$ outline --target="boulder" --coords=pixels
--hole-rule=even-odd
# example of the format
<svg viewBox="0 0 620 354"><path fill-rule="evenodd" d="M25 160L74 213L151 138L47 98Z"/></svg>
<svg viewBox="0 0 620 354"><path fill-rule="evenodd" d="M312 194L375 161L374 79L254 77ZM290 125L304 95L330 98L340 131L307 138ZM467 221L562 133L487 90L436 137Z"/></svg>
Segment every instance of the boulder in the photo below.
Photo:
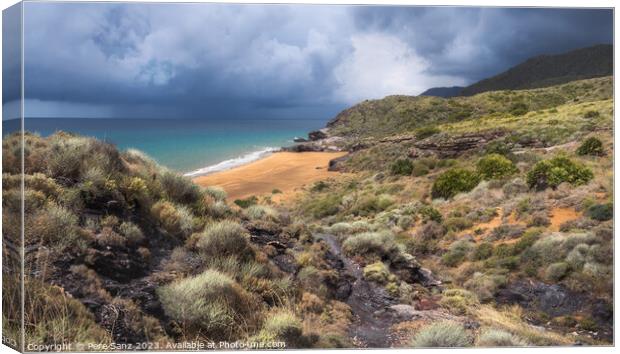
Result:
<svg viewBox="0 0 620 354"><path fill-rule="evenodd" d="M328 136L325 131L324 129L321 130L311 131L308 135L309 140L311 141L315 141L327 138Z"/></svg>

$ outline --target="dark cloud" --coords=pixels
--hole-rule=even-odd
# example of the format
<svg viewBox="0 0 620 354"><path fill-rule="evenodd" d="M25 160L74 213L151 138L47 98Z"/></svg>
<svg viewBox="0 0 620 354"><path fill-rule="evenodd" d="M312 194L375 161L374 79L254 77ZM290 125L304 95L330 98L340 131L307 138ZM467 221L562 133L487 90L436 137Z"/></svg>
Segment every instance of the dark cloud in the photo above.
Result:
<svg viewBox="0 0 620 354"><path fill-rule="evenodd" d="M378 98L390 94L416 94L431 86L465 84L496 73L533 55L564 51L597 43L612 43L612 10L464 8L349 6L193 4L43 3L25 3L25 67L26 115L139 116L165 116L188 117L306 116L329 118L347 105L366 98Z"/></svg>

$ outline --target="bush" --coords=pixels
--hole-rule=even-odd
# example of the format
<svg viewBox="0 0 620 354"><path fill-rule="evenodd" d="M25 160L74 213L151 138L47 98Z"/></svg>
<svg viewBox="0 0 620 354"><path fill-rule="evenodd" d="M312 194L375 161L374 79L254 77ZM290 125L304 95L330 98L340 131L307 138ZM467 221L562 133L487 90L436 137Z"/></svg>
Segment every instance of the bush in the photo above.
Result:
<svg viewBox="0 0 620 354"><path fill-rule="evenodd" d="M209 186L204 189L204 190L206 194L210 196L216 201L225 201L227 197L227 194L224 189L218 186Z"/></svg>
<svg viewBox="0 0 620 354"><path fill-rule="evenodd" d="M514 174L514 173L518 172L518 168L514 164L514 163L505 157L499 154L490 154L478 160L477 167L477 171L483 179L489 180L496 179L501 179L509 176Z"/></svg>
<svg viewBox="0 0 620 354"><path fill-rule="evenodd" d="M255 196L250 196L250 197L243 199L236 199L234 202L236 205L243 209L247 208L258 203L258 198Z"/></svg>
<svg viewBox="0 0 620 354"><path fill-rule="evenodd" d="M588 111L584 114L585 119L586 118L595 118L600 116L600 112L592 110Z"/></svg>
<svg viewBox="0 0 620 354"><path fill-rule="evenodd" d="M527 182L530 188L534 188L538 190L543 190L550 187L554 189L562 183L567 182L573 185L578 185L585 184L593 178L593 174L591 170L584 166L576 163L565 157L556 157L551 159L538 162L533 167L527 174Z"/></svg>
<svg viewBox="0 0 620 354"><path fill-rule="evenodd" d="M424 328L416 334L411 343L412 347L466 347L471 345L472 340L470 336L466 331L463 326L457 323L448 321L434 323Z"/></svg>
<svg viewBox="0 0 620 354"><path fill-rule="evenodd" d="M411 175L413 171L413 163L408 159L400 159L396 161L390 166L390 170L391 174L396 175Z"/></svg>
<svg viewBox="0 0 620 354"><path fill-rule="evenodd" d="M231 334L241 330L242 320L245 324L252 323L253 314L256 310L254 299L232 279L226 275L214 270L208 270L199 275L176 281L158 289L158 294L166 315L178 322L187 331L212 336L211 338L227 338Z"/></svg>
<svg viewBox="0 0 620 354"><path fill-rule="evenodd" d="M442 198L447 199L452 197L461 192L468 192L475 188L480 183L480 178L477 173L464 169L458 168L454 168L443 173L437 178L433 184L431 191L432 198Z"/></svg>
<svg viewBox="0 0 620 354"><path fill-rule="evenodd" d="M469 291L462 289L450 289L445 291L440 301L440 305L448 309L453 313L460 316L465 315L469 312L470 308L471 309L479 304L478 300L475 295Z"/></svg>
<svg viewBox="0 0 620 354"><path fill-rule="evenodd" d="M589 137L580 145L576 151L578 155L582 155L601 156L605 154L602 142L598 138L594 137Z"/></svg>
<svg viewBox="0 0 620 354"><path fill-rule="evenodd" d="M595 220L600 221L605 221L613 219L613 203L607 203L605 204L596 204L589 207L586 212L586 215Z"/></svg>
<svg viewBox="0 0 620 354"><path fill-rule="evenodd" d="M386 257L393 260L401 254L401 250L395 242L394 237L390 232L385 231L383 232L367 232L354 235L346 239L343 243L343 250L346 254L351 256L356 255L364 256L373 255L383 258Z"/></svg>
<svg viewBox="0 0 620 354"><path fill-rule="evenodd" d="M363 272L364 276L367 280L376 282L380 284L386 284L390 279L390 273L388 269L383 262L379 261L368 265L363 268Z"/></svg>
<svg viewBox="0 0 620 354"><path fill-rule="evenodd" d="M473 225L472 221L464 217L451 217L445 220L444 226L450 231L459 231L464 230L469 228Z"/></svg>
<svg viewBox="0 0 620 354"><path fill-rule="evenodd" d="M302 325L300 319L293 313L286 310L282 310L268 317L267 321L265 323L263 328L267 333L272 334L275 338L287 341L295 341L298 337L302 335Z"/></svg>
<svg viewBox="0 0 620 354"><path fill-rule="evenodd" d="M119 227L120 232L130 244L139 244L144 240L144 236L142 232L139 227L134 224L130 222L123 222Z"/></svg>
<svg viewBox="0 0 620 354"><path fill-rule="evenodd" d="M568 273L569 269L569 265L565 262L559 262L551 264L547 267L545 271L545 275L546 279L552 281L556 282L562 279Z"/></svg>
<svg viewBox="0 0 620 354"><path fill-rule="evenodd" d="M357 200L356 200L354 205L350 208L350 213L354 215L366 216L375 213L380 212L390 207L394 202L393 198L389 195L385 194L378 195L380 196L369 195L363 196Z"/></svg>
<svg viewBox="0 0 620 354"><path fill-rule="evenodd" d="M488 329L483 332L478 339L476 345L482 347L499 347L504 346L513 347L527 346L531 345L521 338L508 332L503 331L498 329Z"/></svg>
<svg viewBox="0 0 620 354"><path fill-rule="evenodd" d="M214 256L237 256L242 257L246 256L251 252L250 247L247 241L248 238L246 230L240 225L233 221L225 220L208 225L195 242L196 248L202 253Z"/></svg>
<svg viewBox="0 0 620 354"><path fill-rule="evenodd" d="M318 219L328 216L332 215L337 214L340 209L341 197L335 194L327 194L327 195L314 198L308 203L305 206L306 211Z"/></svg>
<svg viewBox="0 0 620 354"><path fill-rule="evenodd" d="M45 245L52 247L61 249L73 245L78 237L77 227L78 223L78 217L69 210L63 207L52 204L45 209L40 210L31 217L26 218L25 236L27 244L41 242Z"/></svg>
<svg viewBox="0 0 620 354"><path fill-rule="evenodd" d="M496 274L489 274L475 273L471 279L470 279L464 284L466 288L476 294L477 298L481 301L487 301L492 300L498 288L505 285L507 281L506 277L502 275Z"/></svg>
<svg viewBox="0 0 620 354"><path fill-rule="evenodd" d="M167 201L159 201L151 207L151 214L158 222L163 229L174 236L184 238L190 235L193 229L193 217L190 211L185 207L176 205Z"/></svg>
<svg viewBox="0 0 620 354"><path fill-rule="evenodd" d="M419 140L422 140L429 137L439 133L442 131L438 128L433 126L427 126L417 129L415 132L415 138Z"/></svg>
<svg viewBox="0 0 620 354"><path fill-rule="evenodd" d="M491 243L487 242L483 242L476 248L472 256L472 259L476 261L483 260L488 259L486 258L492 257L491 256L493 252L493 246Z"/></svg>
<svg viewBox="0 0 620 354"><path fill-rule="evenodd" d="M510 108L510 113L514 116L518 116L525 115L529 110L529 109L528 105L523 102L517 102L513 104L512 104Z"/></svg>
<svg viewBox="0 0 620 354"><path fill-rule="evenodd" d="M260 205L252 205L245 210L245 214L252 220L267 220L274 221L278 220L279 213L273 208L268 206Z"/></svg>
<svg viewBox="0 0 620 354"><path fill-rule="evenodd" d="M442 256L442 262L448 266L452 267L456 266L466 259L467 257L475 247L473 243L469 241L464 240L460 240L451 244L449 249L447 253Z"/></svg>
<svg viewBox="0 0 620 354"><path fill-rule="evenodd" d="M423 206L423 207L419 209L418 213L421 215L423 220L426 221L433 221L439 224L441 224L443 220L443 216L442 215L438 210L431 206Z"/></svg>
<svg viewBox="0 0 620 354"><path fill-rule="evenodd" d="M185 204L192 204L197 202L203 197L200 187L194 183L193 183L191 179L170 171L166 171L161 175L160 180L162 187L169 198L176 203Z"/></svg>

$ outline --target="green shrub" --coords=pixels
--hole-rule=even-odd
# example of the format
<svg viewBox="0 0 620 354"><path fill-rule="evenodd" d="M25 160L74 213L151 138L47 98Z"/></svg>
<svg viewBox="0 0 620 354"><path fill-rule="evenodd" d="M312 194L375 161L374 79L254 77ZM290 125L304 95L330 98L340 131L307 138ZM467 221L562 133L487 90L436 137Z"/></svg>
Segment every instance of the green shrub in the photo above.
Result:
<svg viewBox="0 0 620 354"><path fill-rule="evenodd" d="M415 161L413 164L412 171L412 175L415 177L419 177L427 175L430 171L430 168L425 164L419 161Z"/></svg>
<svg viewBox="0 0 620 354"><path fill-rule="evenodd" d="M603 143L598 138L594 137L589 137L580 145L576 151L578 155L582 155L601 156L605 154L604 148L603 147Z"/></svg>
<svg viewBox="0 0 620 354"><path fill-rule="evenodd" d="M578 185L585 184L593 178L593 174L591 170L584 166L576 163L565 157L561 156L546 160L540 161L534 165L527 175L527 182L530 188L534 188L538 190L543 190L549 187L555 188L563 182L567 182L573 185Z"/></svg>
<svg viewBox="0 0 620 354"><path fill-rule="evenodd" d="M408 159L399 159L392 163L391 167L390 165L390 170L391 174L396 175L411 175L413 171L413 163Z"/></svg>
<svg viewBox="0 0 620 354"><path fill-rule="evenodd" d="M588 111L584 114L585 119L586 118L596 118L600 116L600 112L592 110Z"/></svg>
<svg viewBox="0 0 620 354"><path fill-rule="evenodd" d="M596 204L589 207L586 212L586 215L595 220L600 221L605 221L613 219L613 203L607 203L605 204Z"/></svg>
<svg viewBox="0 0 620 354"><path fill-rule="evenodd" d="M185 207L177 205L167 201L160 201L151 206L151 214L165 231L175 236L184 238L190 235L193 230L193 217L190 211Z"/></svg>
<svg viewBox="0 0 620 354"><path fill-rule="evenodd" d="M440 133L442 131L438 128L433 126L425 126L427 127L423 127L416 130L414 136L415 134L416 139L421 140L427 138L436 134Z"/></svg>
<svg viewBox="0 0 620 354"><path fill-rule="evenodd" d="M422 216L423 221L433 221L439 224L441 224L443 220L443 216L442 215L438 210L431 206L424 206L419 209L418 213Z"/></svg>
<svg viewBox="0 0 620 354"><path fill-rule="evenodd" d="M73 245L78 238L77 226L78 224L78 217L69 210L63 207L52 204L45 209L39 210L31 217L27 217L25 221L25 238L27 243L37 244L41 242L45 245L55 248L61 249Z"/></svg>
<svg viewBox="0 0 620 354"><path fill-rule="evenodd" d="M367 280L376 282L380 284L386 284L390 279L391 274L388 269L383 262L379 261L368 265L363 268L363 272L364 276Z"/></svg>
<svg viewBox="0 0 620 354"><path fill-rule="evenodd" d="M472 339L463 326L457 323L449 321L440 321L423 328L416 334L411 343L412 347L466 347L471 345Z"/></svg>
<svg viewBox="0 0 620 354"><path fill-rule="evenodd" d="M204 190L206 194L210 196L216 201L225 201L227 197L227 194L224 189L218 186L209 186L204 189Z"/></svg>
<svg viewBox="0 0 620 354"><path fill-rule="evenodd" d="M382 232L368 232L352 235L343 242L343 251L348 255L352 256L356 255L365 256L370 256L374 255L380 258L385 258L394 259L401 255L401 250L395 242L393 234L387 231Z"/></svg>
<svg viewBox="0 0 620 354"><path fill-rule="evenodd" d="M465 240L460 240L451 244L447 253L442 256L442 262L448 266L453 267L458 265L467 258L474 248L474 244L472 242Z"/></svg>
<svg viewBox="0 0 620 354"><path fill-rule="evenodd" d="M453 313L460 316L465 315L475 306L479 305L478 299L476 297L472 292L462 289L451 289L444 291L444 292L440 301L440 305L445 308L449 309Z"/></svg>
<svg viewBox="0 0 620 354"><path fill-rule="evenodd" d="M160 182L165 192L169 199L177 203L184 204L192 204L197 202L203 197L200 187L189 178L170 171L165 171L160 177Z"/></svg>
<svg viewBox="0 0 620 354"><path fill-rule="evenodd" d="M207 270L199 275L179 280L158 289L158 295L164 310L167 315L181 325L184 330L190 333L199 333L211 336L210 338L227 338L231 334L242 330L242 324L248 325L252 320L256 308L254 299L232 279L226 275L214 270Z"/></svg>
<svg viewBox="0 0 620 354"><path fill-rule="evenodd" d="M243 199L237 199L233 202L239 207L244 209L249 207L258 203L258 198L255 196L250 196L250 197Z"/></svg>
<svg viewBox="0 0 620 354"><path fill-rule="evenodd" d="M461 192L468 192L475 188L480 183L480 176L476 173L466 169L458 168L454 168L443 173L437 178L433 184L431 191L432 198L442 198L447 199L452 197Z"/></svg>
<svg viewBox="0 0 620 354"><path fill-rule="evenodd" d="M546 279L552 281L556 282L560 280L565 277L569 270L569 265L565 262L558 262L549 265L545 270L545 275Z"/></svg>
<svg viewBox="0 0 620 354"><path fill-rule="evenodd" d="M530 344L521 338L508 332L502 330L496 329L488 329L483 331L477 341L476 345L482 347L499 347L503 346L514 347L529 346Z"/></svg>
<svg viewBox="0 0 620 354"><path fill-rule="evenodd" d="M354 215L366 216L383 211L391 206L394 202L393 197L387 194L382 194L378 196L371 195L367 195L360 197L350 209L350 213Z"/></svg>
<svg viewBox="0 0 620 354"><path fill-rule="evenodd" d="M505 276L498 274L489 274L475 273L472 278L465 282L465 287L474 293L480 301L488 301L492 299L498 289L506 284L507 280Z"/></svg>
<svg viewBox="0 0 620 354"><path fill-rule="evenodd" d="M491 243L487 242L483 242L475 249L473 255L472 254L472 259L477 261L480 260L484 260L492 256L493 250L493 246Z"/></svg>
<svg viewBox="0 0 620 354"><path fill-rule="evenodd" d="M319 182L315 182L311 189L312 192L321 192L329 188L329 185L324 181L317 181Z"/></svg>
<svg viewBox="0 0 620 354"><path fill-rule="evenodd" d="M139 227L131 222L123 222L119 227L119 231L125 238L130 244L139 244L144 240L144 236L142 232Z"/></svg>
<svg viewBox="0 0 620 354"><path fill-rule="evenodd" d="M245 213L250 219L255 220L264 220L277 221L279 216L278 211L273 208L268 206L262 205L253 205L245 209Z"/></svg>
<svg viewBox="0 0 620 354"><path fill-rule="evenodd" d="M268 337L272 337L276 339L284 340L289 346L292 342L296 342L302 334L302 324L300 319L293 313L287 310L282 310L268 316L263 328Z"/></svg>
<svg viewBox="0 0 620 354"><path fill-rule="evenodd" d="M473 225L472 221L467 218L463 217L451 217L447 219L446 219L444 223L444 225L448 230L449 231L459 231L464 230L469 228Z"/></svg>
<svg viewBox="0 0 620 354"><path fill-rule="evenodd" d="M489 180L496 179L501 179L512 175L519 171L512 161L501 155L497 154L490 154L478 160L477 167L477 171L483 179Z"/></svg>
<svg viewBox="0 0 620 354"><path fill-rule="evenodd" d="M235 256L244 257L252 253L248 241L247 231L240 225L233 221L225 220L210 224L205 229L196 242L196 248L202 253L214 256Z"/></svg>
<svg viewBox="0 0 620 354"><path fill-rule="evenodd" d="M524 115L529 112L529 108L527 104L523 102L517 102L513 104L512 104L509 111L513 116L519 116Z"/></svg>
<svg viewBox="0 0 620 354"><path fill-rule="evenodd" d="M328 216L333 215L338 213L340 209L341 199L340 195L332 194L325 194L327 195L318 196L312 199L304 206L306 211L314 217L318 219Z"/></svg>

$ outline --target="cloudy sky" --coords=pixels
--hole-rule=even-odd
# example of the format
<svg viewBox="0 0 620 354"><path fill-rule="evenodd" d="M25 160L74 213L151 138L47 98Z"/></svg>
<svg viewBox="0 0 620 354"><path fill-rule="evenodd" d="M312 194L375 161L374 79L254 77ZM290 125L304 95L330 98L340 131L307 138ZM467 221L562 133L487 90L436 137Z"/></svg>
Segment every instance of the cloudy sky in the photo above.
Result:
<svg viewBox="0 0 620 354"><path fill-rule="evenodd" d="M231 118L272 117L330 118L347 106L368 98L379 98L392 94L418 94L430 87L468 84L502 71L534 55L557 53L594 44L612 42L613 15L610 10L342 6L89 3L34 3L25 3L25 91L27 116ZM3 104L10 106L19 92L7 90L5 85ZM9 76L10 65L3 68Z"/></svg>

